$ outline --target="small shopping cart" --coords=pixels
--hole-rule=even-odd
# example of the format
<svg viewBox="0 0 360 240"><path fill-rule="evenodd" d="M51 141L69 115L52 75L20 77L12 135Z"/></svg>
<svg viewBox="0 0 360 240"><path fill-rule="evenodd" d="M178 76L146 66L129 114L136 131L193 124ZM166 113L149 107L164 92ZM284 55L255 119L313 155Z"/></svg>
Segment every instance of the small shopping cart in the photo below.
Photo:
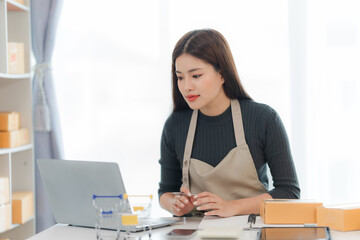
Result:
<svg viewBox="0 0 360 240"><path fill-rule="evenodd" d="M152 201L153 195L132 195L124 194L123 203L123 212L121 218L122 220L122 224L125 228L126 232L126 238L130 237L130 227L133 225L142 225L144 232L148 231L147 233L150 240L152 231L150 222L151 210Z"/></svg>
<svg viewBox="0 0 360 240"><path fill-rule="evenodd" d="M102 196L93 194L93 205L96 211L96 222L95 226L96 232L96 240L114 239L118 240L120 239L121 217L123 211L124 203L122 194L118 195L110 196ZM117 231L108 231L105 229L112 229Z"/></svg>

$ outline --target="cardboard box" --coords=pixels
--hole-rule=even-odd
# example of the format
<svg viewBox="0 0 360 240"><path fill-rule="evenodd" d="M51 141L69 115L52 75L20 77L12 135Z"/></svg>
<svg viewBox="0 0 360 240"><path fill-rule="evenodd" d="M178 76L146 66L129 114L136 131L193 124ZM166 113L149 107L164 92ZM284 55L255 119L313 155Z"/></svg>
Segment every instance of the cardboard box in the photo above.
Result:
<svg viewBox="0 0 360 240"><path fill-rule="evenodd" d="M329 229L340 231L347 231L360 230L360 203L353 203L349 204L345 204L317 207L317 220L318 226L327 226L331 228Z"/></svg>
<svg viewBox="0 0 360 240"><path fill-rule="evenodd" d="M0 232L10 229L11 225L11 208L10 204L3 204L5 205L0 205Z"/></svg>
<svg viewBox="0 0 360 240"><path fill-rule="evenodd" d="M0 112L0 131L5 131L18 130L20 127L20 114L17 112Z"/></svg>
<svg viewBox="0 0 360 240"><path fill-rule="evenodd" d="M260 214L262 221L266 224L309 224L316 223L316 208L323 205L323 203L312 200L286 199L264 199L260 207Z"/></svg>
<svg viewBox="0 0 360 240"><path fill-rule="evenodd" d="M12 0L20 4L24 5L25 4L24 0Z"/></svg>
<svg viewBox="0 0 360 240"><path fill-rule="evenodd" d="M25 63L24 58L25 60L24 53L24 43L14 42L8 42L8 73L11 74L21 74L25 73Z"/></svg>
<svg viewBox="0 0 360 240"><path fill-rule="evenodd" d="M12 223L15 224L22 224L24 223L30 218L34 215L34 201L33 192L14 192L12 195Z"/></svg>
<svg viewBox="0 0 360 240"><path fill-rule="evenodd" d="M29 143L29 136L28 129L24 128L22 128L18 130L8 131L0 131L0 148L8 148L15 147L27 144Z"/></svg>
<svg viewBox="0 0 360 240"><path fill-rule="evenodd" d="M8 177L7 177L0 177L0 205L6 204L9 203L10 199L9 179Z"/></svg>

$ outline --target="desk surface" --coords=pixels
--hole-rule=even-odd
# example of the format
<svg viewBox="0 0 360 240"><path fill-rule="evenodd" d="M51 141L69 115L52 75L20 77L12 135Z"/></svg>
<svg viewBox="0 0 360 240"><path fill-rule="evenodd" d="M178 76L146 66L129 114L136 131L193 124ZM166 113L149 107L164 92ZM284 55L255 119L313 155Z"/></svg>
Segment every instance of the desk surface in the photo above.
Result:
<svg viewBox="0 0 360 240"><path fill-rule="evenodd" d="M235 225L241 227L247 227L247 216L236 216L238 217L226 218L228 219L220 218L212 218L208 219L196 218L186 218L186 224L182 220L171 226L166 227L153 230L152 238L153 240L162 239L166 239L165 234L174 229L184 228L189 229L196 229L201 222L201 226L212 226L213 224L220 223L217 225L226 226L231 222L234 227L234 223ZM95 229L91 228L87 228L75 227L62 224L57 224L34 236L27 240L64 240L62 239L71 240L89 240L93 239L96 240ZM335 231L331 231L332 239L335 240L360 240L360 231L343 232ZM257 231L247 231L243 230L239 239L255 240L257 235ZM131 234L138 237L143 236L142 239L148 239L144 232ZM199 239L196 235L191 239L195 240ZM109 234L113 234L115 231L109 231ZM179 220L182 218L174 218Z"/></svg>

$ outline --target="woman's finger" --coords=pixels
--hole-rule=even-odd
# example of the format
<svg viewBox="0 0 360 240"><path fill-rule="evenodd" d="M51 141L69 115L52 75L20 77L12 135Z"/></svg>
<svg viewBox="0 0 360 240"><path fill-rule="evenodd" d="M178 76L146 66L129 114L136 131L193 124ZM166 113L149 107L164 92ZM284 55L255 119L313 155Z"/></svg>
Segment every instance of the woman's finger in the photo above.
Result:
<svg viewBox="0 0 360 240"><path fill-rule="evenodd" d="M199 198L195 199L195 202L193 204L196 206L198 206L209 203L216 203L217 201L217 199L213 197L202 197L204 198Z"/></svg>
<svg viewBox="0 0 360 240"><path fill-rule="evenodd" d="M191 193L189 189L183 186L180 188L180 192L184 193L184 195L190 197L191 195Z"/></svg>
<svg viewBox="0 0 360 240"><path fill-rule="evenodd" d="M200 206L195 209L199 210L210 210L219 209L218 205L215 203L207 203L209 204L205 204Z"/></svg>

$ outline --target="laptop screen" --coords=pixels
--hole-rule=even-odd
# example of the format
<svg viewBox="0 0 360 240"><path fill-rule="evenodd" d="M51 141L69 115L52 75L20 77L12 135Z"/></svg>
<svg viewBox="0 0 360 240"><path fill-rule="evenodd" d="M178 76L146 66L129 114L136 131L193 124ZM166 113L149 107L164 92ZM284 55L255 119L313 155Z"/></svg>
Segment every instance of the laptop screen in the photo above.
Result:
<svg viewBox="0 0 360 240"><path fill-rule="evenodd" d="M96 222L96 215L92 200L93 194L100 195L117 195L125 193L125 189L118 164L109 162L76 161L68 160L46 159L38 159L37 161L40 172L50 203L56 223L61 223L80 226L94 227Z"/></svg>

